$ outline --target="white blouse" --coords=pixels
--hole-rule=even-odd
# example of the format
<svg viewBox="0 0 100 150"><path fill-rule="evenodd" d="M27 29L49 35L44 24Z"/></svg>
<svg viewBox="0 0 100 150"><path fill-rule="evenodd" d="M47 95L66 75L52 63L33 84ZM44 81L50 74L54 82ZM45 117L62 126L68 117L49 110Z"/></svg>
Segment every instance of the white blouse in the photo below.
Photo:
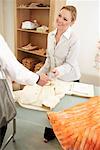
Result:
<svg viewBox="0 0 100 150"><path fill-rule="evenodd" d="M60 76L59 79L66 81L70 81L79 80L80 78L80 71L78 63L78 59L80 48L80 46L79 41L74 33L71 28L70 26L62 35L59 42L58 42L56 46L56 42L55 37L57 30L57 29L49 33L48 38L47 56L46 62L45 63L43 67L37 72L38 74L47 73L52 69L55 68L60 72Z"/></svg>

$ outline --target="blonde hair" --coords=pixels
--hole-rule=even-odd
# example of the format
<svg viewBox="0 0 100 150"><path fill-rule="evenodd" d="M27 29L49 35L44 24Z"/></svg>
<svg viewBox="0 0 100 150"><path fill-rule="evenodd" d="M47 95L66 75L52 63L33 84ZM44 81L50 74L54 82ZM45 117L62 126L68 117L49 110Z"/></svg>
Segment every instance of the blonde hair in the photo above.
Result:
<svg viewBox="0 0 100 150"><path fill-rule="evenodd" d="M60 9L63 10L61 9L65 9L71 12L72 20L70 21L75 22L77 15L77 11L76 7L69 5L68 6L64 6Z"/></svg>

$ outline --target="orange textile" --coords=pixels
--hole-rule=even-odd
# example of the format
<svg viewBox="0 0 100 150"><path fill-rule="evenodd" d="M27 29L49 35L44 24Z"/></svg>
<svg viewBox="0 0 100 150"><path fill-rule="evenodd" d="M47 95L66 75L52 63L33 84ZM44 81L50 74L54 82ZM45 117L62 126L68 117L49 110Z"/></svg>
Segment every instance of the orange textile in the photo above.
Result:
<svg viewBox="0 0 100 150"><path fill-rule="evenodd" d="M90 98L87 102L79 104L68 109L58 112L48 112L48 117L51 124L53 128L53 130L59 142L64 150L100 150L100 96L95 96L97 97Z"/></svg>

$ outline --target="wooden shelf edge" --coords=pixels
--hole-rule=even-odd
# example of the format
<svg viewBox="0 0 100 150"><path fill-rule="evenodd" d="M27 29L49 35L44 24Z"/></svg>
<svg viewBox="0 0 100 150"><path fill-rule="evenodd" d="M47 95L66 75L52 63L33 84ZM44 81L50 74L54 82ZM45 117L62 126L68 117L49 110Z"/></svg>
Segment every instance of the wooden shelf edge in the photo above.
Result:
<svg viewBox="0 0 100 150"><path fill-rule="evenodd" d="M29 29L25 29L17 28L17 31L28 32L36 33L39 34L43 34L47 35L49 33L47 32L40 32L33 30Z"/></svg>
<svg viewBox="0 0 100 150"><path fill-rule="evenodd" d="M18 51L20 51L28 53L35 55L41 56L45 58L46 58L46 55L39 54L34 51L36 50L31 51L25 50L21 48L17 48Z"/></svg>
<svg viewBox="0 0 100 150"><path fill-rule="evenodd" d="M51 8L49 7L17 7L17 9L30 9L28 10L33 9L33 10L36 9L39 10L37 9L44 10L49 10Z"/></svg>

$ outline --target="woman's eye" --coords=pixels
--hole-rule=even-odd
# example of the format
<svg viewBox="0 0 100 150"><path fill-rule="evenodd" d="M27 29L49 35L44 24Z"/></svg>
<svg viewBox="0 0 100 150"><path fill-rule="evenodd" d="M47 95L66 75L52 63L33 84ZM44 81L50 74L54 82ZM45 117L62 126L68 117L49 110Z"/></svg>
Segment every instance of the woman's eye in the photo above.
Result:
<svg viewBox="0 0 100 150"><path fill-rule="evenodd" d="M61 14L57 15L60 17L61 17Z"/></svg>
<svg viewBox="0 0 100 150"><path fill-rule="evenodd" d="M63 17L64 21L68 21L66 20L68 19L64 18Z"/></svg>

